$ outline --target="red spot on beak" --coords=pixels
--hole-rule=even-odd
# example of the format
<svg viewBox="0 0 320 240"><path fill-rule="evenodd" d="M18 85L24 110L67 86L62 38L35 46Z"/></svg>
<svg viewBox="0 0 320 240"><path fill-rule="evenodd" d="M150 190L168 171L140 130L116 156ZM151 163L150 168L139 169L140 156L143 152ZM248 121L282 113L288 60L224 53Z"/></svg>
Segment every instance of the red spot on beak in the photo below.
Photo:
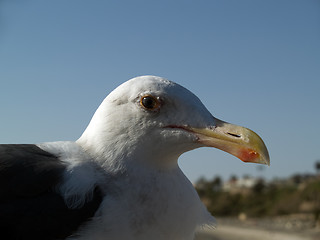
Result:
<svg viewBox="0 0 320 240"><path fill-rule="evenodd" d="M241 151L239 155L239 158L244 162L255 162L256 159L259 159L260 154L255 151L251 149L245 149L241 150Z"/></svg>

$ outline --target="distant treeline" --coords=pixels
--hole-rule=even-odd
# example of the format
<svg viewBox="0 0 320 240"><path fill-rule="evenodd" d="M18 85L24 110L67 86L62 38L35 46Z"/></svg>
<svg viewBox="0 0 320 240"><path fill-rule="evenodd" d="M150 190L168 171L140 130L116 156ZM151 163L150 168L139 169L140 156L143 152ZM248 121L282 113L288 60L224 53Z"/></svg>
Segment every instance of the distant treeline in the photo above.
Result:
<svg viewBox="0 0 320 240"><path fill-rule="evenodd" d="M232 189L224 190L222 180L218 177L217 177L212 180L200 179L196 184L196 189L200 197L211 213L215 216L239 216L239 214L244 214L249 217L258 217L275 216L298 213L313 213L316 220L319 219L320 211L320 177L315 175L304 178L301 176L297 175L289 179L280 181L274 181L266 184L263 179L257 180L251 188L239 188L234 191Z"/></svg>

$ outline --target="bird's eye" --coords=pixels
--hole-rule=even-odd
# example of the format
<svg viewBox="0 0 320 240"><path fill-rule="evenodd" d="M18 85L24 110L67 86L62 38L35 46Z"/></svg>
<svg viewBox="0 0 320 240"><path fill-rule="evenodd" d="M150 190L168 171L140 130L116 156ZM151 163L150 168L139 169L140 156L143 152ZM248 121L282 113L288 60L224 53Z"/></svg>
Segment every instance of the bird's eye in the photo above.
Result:
<svg viewBox="0 0 320 240"><path fill-rule="evenodd" d="M160 103L158 99L150 95L145 95L147 96L143 96L140 100L140 103L145 109L150 110L155 110L159 108L160 107Z"/></svg>

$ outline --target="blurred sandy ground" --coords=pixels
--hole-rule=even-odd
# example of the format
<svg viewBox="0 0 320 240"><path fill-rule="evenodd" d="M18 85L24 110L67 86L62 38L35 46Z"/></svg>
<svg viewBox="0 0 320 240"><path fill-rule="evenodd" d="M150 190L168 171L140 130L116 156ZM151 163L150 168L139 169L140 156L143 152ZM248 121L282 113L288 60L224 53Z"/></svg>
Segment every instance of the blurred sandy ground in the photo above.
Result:
<svg viewBox="0 0 320 240"><path fill-rule="evenodd" d="M264 219L258 220L240 221L227 219L229 220L220 220L216 229L205 229L197 233L195 240L320 240L320 227L297 226L293 226L290 228L281 226L276 219L262 220Z"/></svg>
<svg viewBox="0 0 320 240"><path fill-rule="evenodd" d="M313 235L312 233L308 234L310 236L304 236L303 234L295 233L285 233L277 232L269 230L253 229L249 229L237 227L225 226L220 226L215 230L205 230L197 234L195 240L320 240L320 235Z"/></svg>

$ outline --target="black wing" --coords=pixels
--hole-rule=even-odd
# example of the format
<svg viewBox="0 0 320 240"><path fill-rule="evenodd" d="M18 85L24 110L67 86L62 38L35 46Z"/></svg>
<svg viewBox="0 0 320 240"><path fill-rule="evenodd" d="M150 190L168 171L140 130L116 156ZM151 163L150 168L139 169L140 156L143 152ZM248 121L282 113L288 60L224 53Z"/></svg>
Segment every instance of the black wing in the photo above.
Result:
<svg viewBox="0 0 320 240"><path fill-rule="evenodd" d="M95 189L93 198L85 204L82 208L76 209L69 209L66 205L61 195L54 191L55 187L61 183L66 166L55 156L41 149L35 145L29 144L4 144L0 146L0 238L8 240L13 239L40 239L44 240L63 239L72 234L84 223L92 217L98 208L102 200L102 195L98 188Z"/></svg>

